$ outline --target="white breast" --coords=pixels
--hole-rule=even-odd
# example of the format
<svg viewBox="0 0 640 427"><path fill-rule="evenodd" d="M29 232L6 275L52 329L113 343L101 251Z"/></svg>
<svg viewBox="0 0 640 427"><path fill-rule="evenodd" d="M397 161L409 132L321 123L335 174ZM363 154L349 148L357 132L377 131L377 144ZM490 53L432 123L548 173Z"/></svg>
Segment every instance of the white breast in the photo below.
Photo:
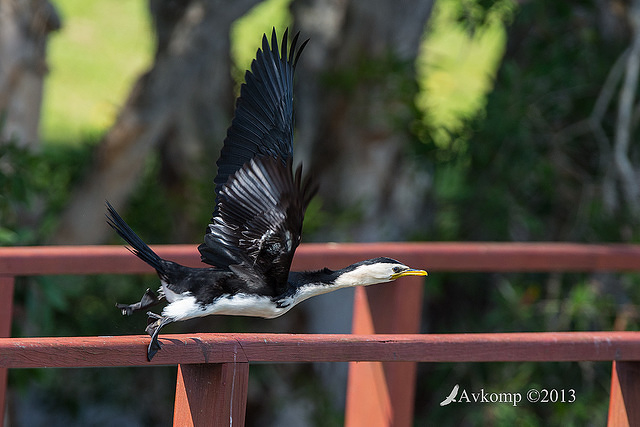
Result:
<svg viewBox="0 0 640 427"><path fill-rule="evenodd" d="M195 297L191 295L187 295L167 305L163 310L162 315L173 319L176 321L216 314L221 315L236 315L269 318L275 318L287 312L293 305L285 307L279 307L268 297L243 294L237 294L231 297L222 297L209 304L203 306L198 303Z"/></svg>
<svg viewBox="0 0 640 427"><path fill-rule="evenodd" d="M330 285L326 286L312 285L306 285L299 288L293 296L280 300L278 305L269 297L241 293L228 297L224 296L204 306L198 303L195 297L189 293L182 294L166 293L167 299L170 303L163 310L162 315L170 318L175 321L185 320L197 317L212 315L232 315L271 318L277 317L284 314L297 304L311 297L325 293L345 286L343 285Z"/></svg>

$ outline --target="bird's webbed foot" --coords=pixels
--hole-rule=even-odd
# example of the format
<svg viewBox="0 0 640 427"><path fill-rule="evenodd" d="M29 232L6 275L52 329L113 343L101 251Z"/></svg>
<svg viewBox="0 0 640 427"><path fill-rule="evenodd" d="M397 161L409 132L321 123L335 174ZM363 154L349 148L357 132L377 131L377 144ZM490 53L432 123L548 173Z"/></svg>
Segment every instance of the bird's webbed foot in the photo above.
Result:
<svg viewBox="0 0 640 427"><path fill-rule="evenodd" d="M136 311L143 310L158 304L161 300L162 297L158 297L157 294L149 289L147 289L139 302L132 304L121 304L117 303L116 307L121 310L122 314L130 316Z"/></svg>
<svg viewBox="0 0 640 427"><path fill-rule="evenodd" d="M162 316L152 312L147 312L149 322L145 330L151 337L147 352L147 357L148 361L151 361L155 354L161 349L161 345L158 341L158 335L161 328L172 321L170 318Z"/></svg>

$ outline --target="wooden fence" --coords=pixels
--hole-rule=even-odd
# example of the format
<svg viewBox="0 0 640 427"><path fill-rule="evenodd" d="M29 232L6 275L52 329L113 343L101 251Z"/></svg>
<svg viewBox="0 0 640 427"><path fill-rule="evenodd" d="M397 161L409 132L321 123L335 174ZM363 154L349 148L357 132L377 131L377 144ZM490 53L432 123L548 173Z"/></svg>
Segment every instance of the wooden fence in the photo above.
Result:
<svg viewBox="0 0 640 427"><path fill-rule="evenodd" d="M90 247L40 247L0 248L0 337L0 358L0 420L3 419L7 369L33 367L64 367L178 365L173 425L244 425L250 362L289 362L350 361L345 420L347 426L410 426L412 419L417 362L613 361L609 411L609 426L640 425L640 332L593 332L418 335L423 287L421 278L404 278L393 284L358 289L354 299L353 335L227 334L166 334L162 336L163 348L150 363L146 361L147 336L45 338L9 338L15 276L70 274L141 274L150 272L150 268L119 246L94 246ZM640 271L640 246L610 245L487 243L385 243L381 244L307 244L299 248L294 261L294 269L337 268L362 259L383 255L399 259L409 265L429 270L430 274L445 271L495 272L552 271ZM162 256L187 265L198 266L199 259L195 246L156 246L155 250Z"/></svg>

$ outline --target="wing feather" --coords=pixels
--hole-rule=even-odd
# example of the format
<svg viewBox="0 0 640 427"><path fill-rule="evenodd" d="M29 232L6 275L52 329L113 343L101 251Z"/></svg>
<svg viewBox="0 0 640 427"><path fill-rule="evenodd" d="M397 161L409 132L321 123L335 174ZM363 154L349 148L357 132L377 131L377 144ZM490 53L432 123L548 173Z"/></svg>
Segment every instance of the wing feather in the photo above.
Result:
<svg viewBox="0 0 640 427"><path fill-rule="evenodd" d="M256 156L272 156L281 158L285 162L293 156L293 76L296 63L306 42L297 48L298 35L295 36L287 54L288 30L284 33L281 44L282 48L278 49L277 36L274 28L271 37L271 46L265 34L262 40L262 45L245 76L245 82L241 87L241 93L236 105L235 115L224 142L220 157L217 162L218 172L215 181L216 202L212 218L218 215L218 197L227 180L246 163Z"/></svg>
<svg viewBox="0 0 640 427"><path fill-rule="evenodd" d="M300 242L304 212L316 188L306 182L302 182L300 168L294 175L291 161L284 162L276 157L266 156L254 158L231 177L219 195L219 214L209 226L210 231L205 237L205 242L200 248L203 258L206 256L208 260L217 260L251 284L261 287L265 285L275 295L284 291L293 255Z"/></svg>
<svg viewBox="0 0 640 427"><path fill-rule="evenodd" d="M299 243L304 213L317 188L302 178L300 167L294 175L292 166L293 146L293 78L295 67L306 41L298 48L298 34L288 43L288 31L284 32L280 48L274 28L270 43L265 35L242 85L234 116L217 163L218 171L215 181L216 203L203 243L199 248L203 262L231 271L242 277L249 286L260 287L261 292L281 292L286 282L293 254Z"/></svg>

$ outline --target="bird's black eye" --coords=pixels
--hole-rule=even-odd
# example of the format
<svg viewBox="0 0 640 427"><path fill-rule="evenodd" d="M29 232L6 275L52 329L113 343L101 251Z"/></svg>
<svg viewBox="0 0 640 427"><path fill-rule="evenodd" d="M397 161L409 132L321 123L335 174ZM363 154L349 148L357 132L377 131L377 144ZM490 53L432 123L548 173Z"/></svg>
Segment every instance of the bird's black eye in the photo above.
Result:
<svg viewBox="0 0 640 427"><path fill-rule="evenodd" d="M398 273L402 271L403 269L401 267L397 266L393 268L393 272L396 273Z"/></svg>

